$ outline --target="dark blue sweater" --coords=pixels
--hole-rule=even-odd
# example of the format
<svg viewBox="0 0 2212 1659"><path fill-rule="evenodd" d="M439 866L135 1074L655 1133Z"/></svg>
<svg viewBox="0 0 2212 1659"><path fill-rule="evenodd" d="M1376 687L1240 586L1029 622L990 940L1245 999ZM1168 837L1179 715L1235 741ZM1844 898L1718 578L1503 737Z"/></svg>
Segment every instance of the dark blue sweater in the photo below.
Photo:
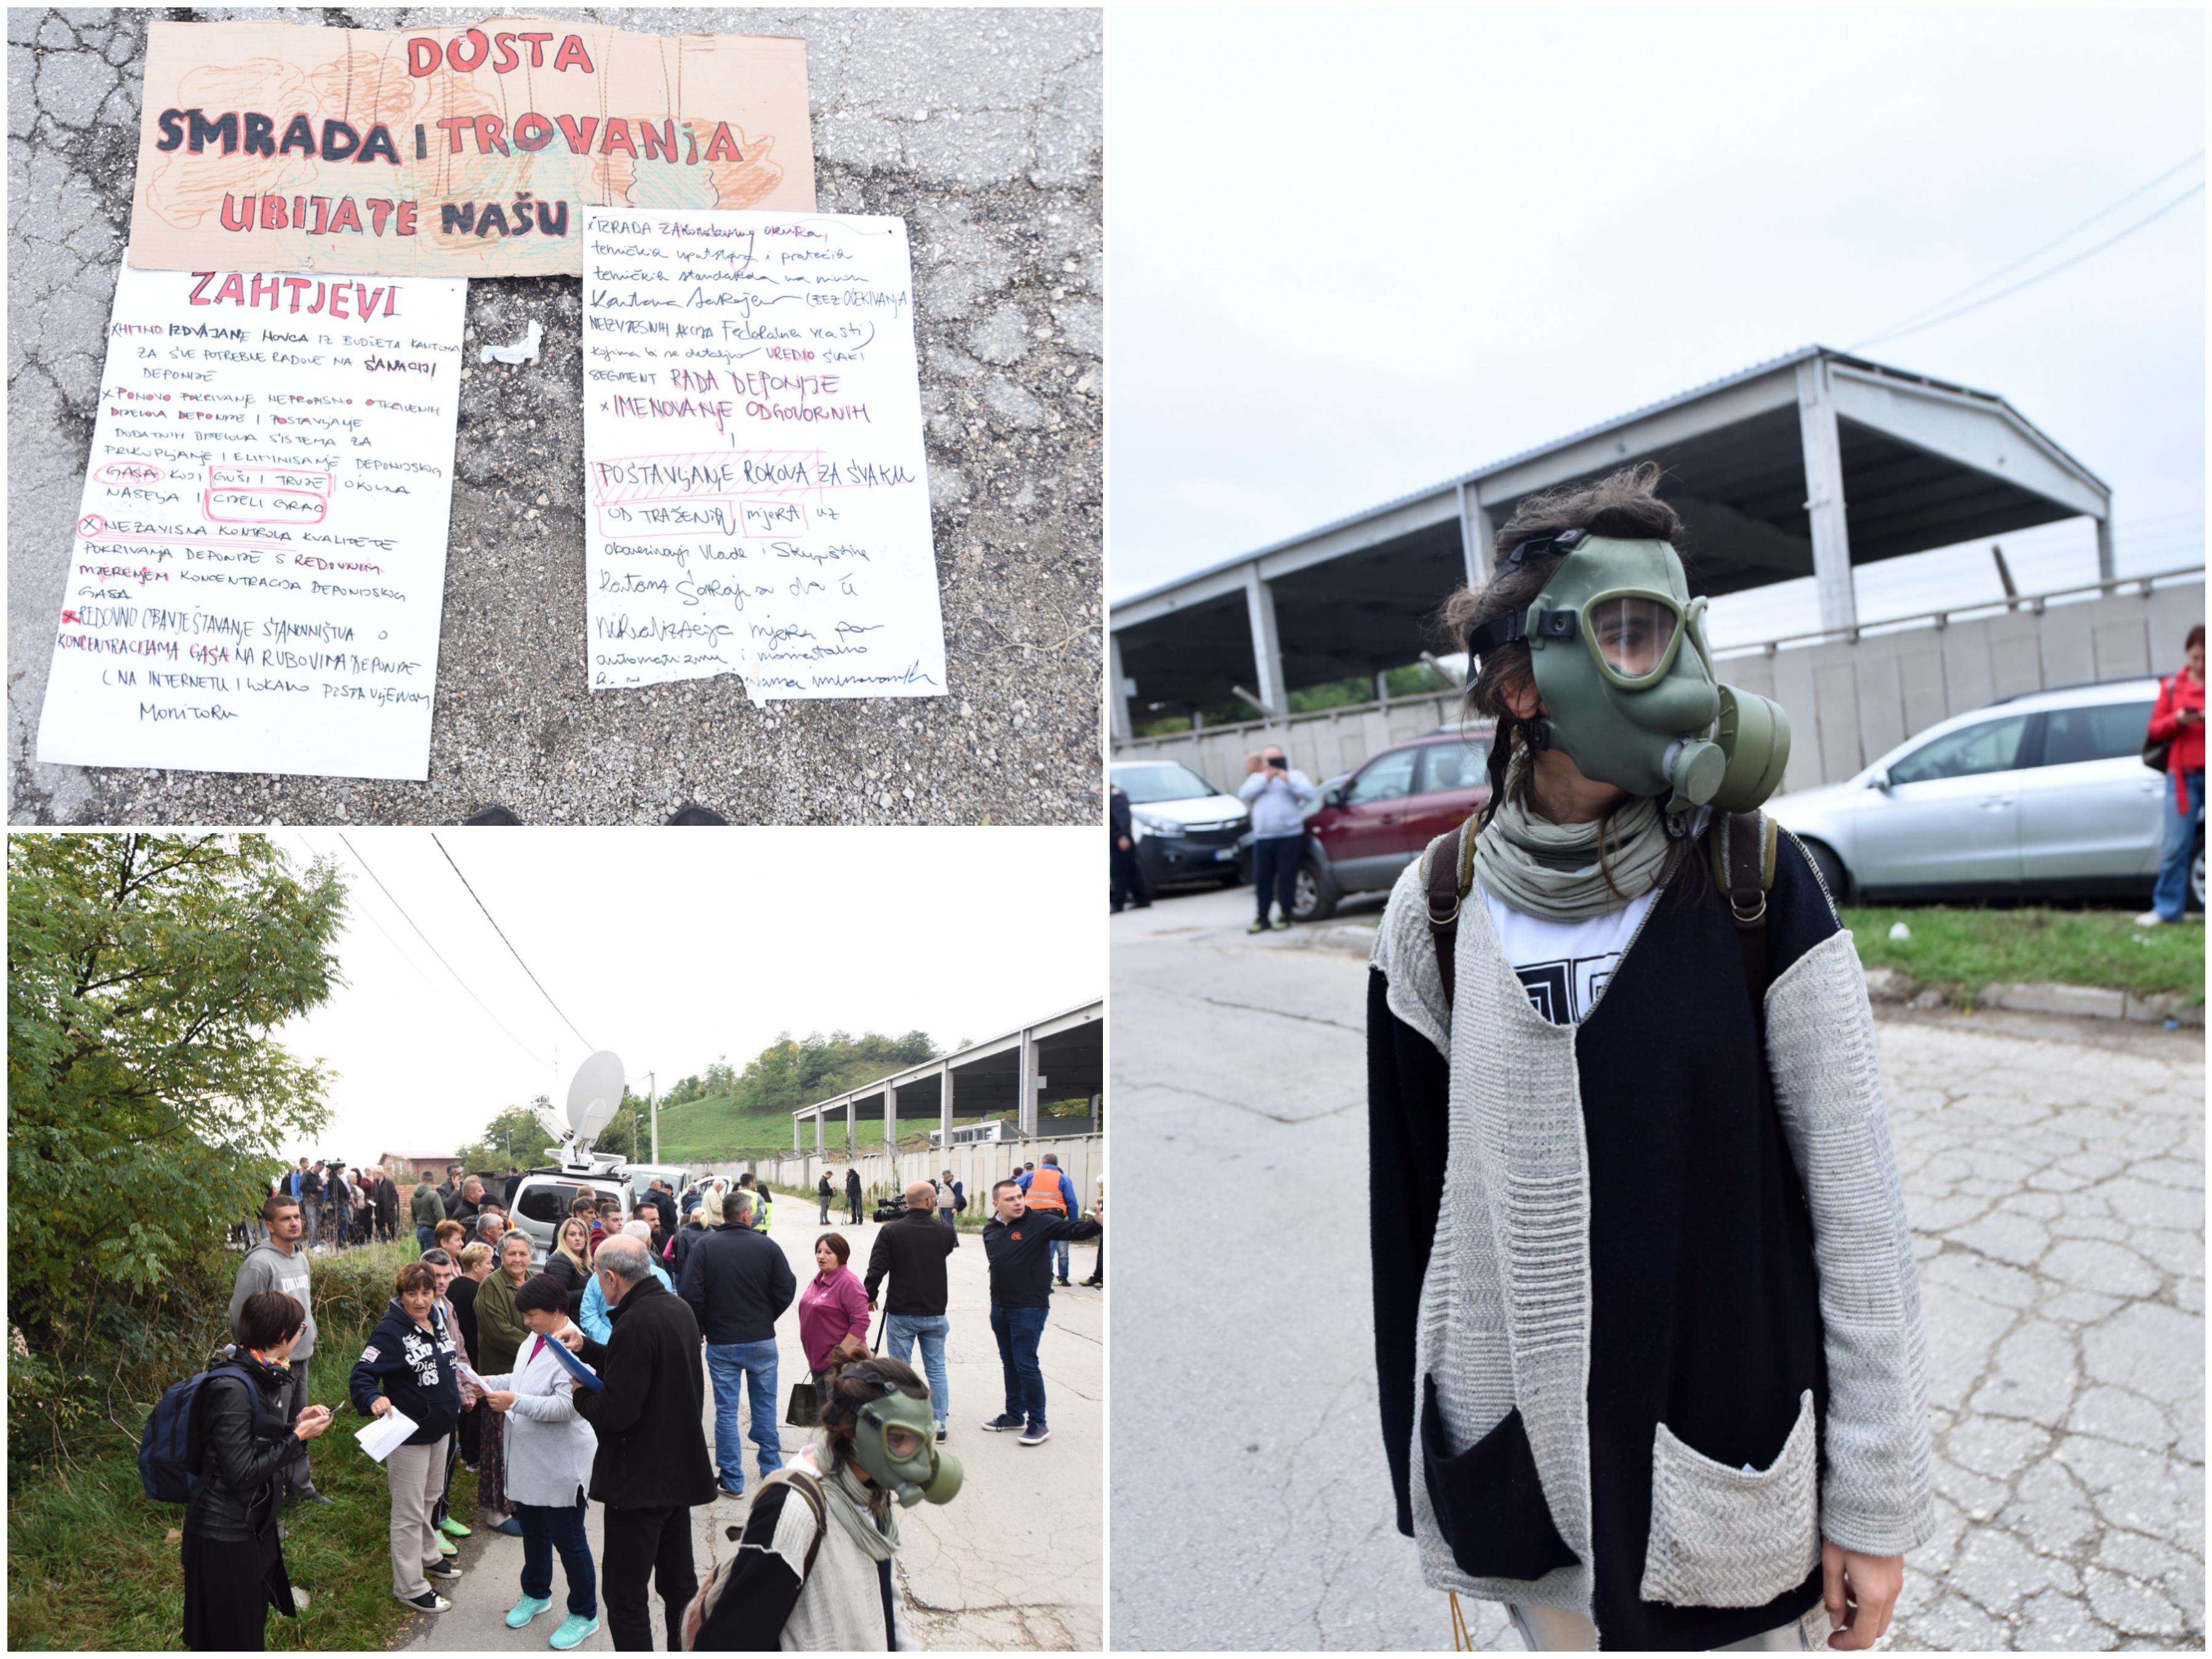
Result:
<svg viewBox="0 0 2212 1659"><path fill-rule="evenodd" d="M428 1444L454 1431L462 1408L454 1340L440 1309L432 1308L432 1332L424 1332L394 1297L349 1376L349 1393L357 1412L371 1416L374 1401L380 1391L419 1426L405 1444Z"/></svg>

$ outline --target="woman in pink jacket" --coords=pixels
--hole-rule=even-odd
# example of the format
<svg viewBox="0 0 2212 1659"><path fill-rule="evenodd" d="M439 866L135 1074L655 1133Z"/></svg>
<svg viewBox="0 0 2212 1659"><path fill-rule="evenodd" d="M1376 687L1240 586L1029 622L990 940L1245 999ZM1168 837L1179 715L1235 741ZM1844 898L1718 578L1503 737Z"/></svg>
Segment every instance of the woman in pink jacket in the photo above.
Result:
<svg viewBox="0 0 2212 1659"><path fill-rule="evenodd" d="M799 1326L803 1348L816 1383L818 1397L825 1397L832 1351L848 1335L866 1347L869 1328L869 1303L861 1282L848 1266L851 1248L837 1232L826 1232L818 1238L814 1251L819 1272L804 1285L799 1298Z"/></svg>

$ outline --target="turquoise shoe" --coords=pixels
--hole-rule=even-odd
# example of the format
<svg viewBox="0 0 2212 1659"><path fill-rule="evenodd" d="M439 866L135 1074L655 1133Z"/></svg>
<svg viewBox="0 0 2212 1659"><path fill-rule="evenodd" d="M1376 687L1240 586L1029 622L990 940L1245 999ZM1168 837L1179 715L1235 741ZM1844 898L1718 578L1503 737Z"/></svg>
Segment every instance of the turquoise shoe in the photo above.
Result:
<svg viewBox="0 0 2212 1659"><path fill-rule="evenodd" d="M599 1631L599 1620L570 1613L552 1634L550 1644L554 1649L563 1650L574 1648Z"/></svg>
<svg viewBox="0 0 2212 1659"><path fill-rule="evenodd" d="M452 1538L464 1538L471 1534L471 1529L450 1515L439 1523L439 1529Z"/></svg>
<svg viewBox="0 0 2212 1659"><path fill-rule="evenodd" d="M526 1595L507 1613L505 1621L508 1628L519 1629L523 1627L537 1616L550 1607L550 1599L536 1597Z"/></svg>
<svg viewBox="0 0 2212 1659"><path fill-rule="evenodd" d="M459 1552L457 1544L448 1538L434 1534L441 1556L447 1559L456 1558Z"/></svg>

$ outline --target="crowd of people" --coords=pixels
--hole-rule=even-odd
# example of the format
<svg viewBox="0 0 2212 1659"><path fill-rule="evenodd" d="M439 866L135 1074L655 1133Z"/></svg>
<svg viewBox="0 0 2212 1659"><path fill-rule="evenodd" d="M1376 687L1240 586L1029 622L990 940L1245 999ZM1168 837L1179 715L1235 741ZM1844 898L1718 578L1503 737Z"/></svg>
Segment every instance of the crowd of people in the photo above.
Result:
<svg viewBox="0 0 2212 1659"><path fill-rule="evenodd" d="M843 1233L822 1232L804 1285L768 1231L775 1198L753 1176L706 1182L682 1200L657 1180L624 1219L619 1198L581 1190L537 1272L529 1235L504 1227L504 1191L453 1167L444 1187L417 1183L408 1206L421 1255L398 1269L390 1302L348 1373L346 1396L364 1419L401 1414L407 1437L385 1455L392 1594L423 1613L447 1612L466 1523L450 1502L456 1469L473 1471L482 1523L523 1540L520 1593L505 1621L518 1631L551 1609L557 1556L565 1613L547 1639L558 1650L587 1641L605 1623L617 1649L653 1648L652 1597L660 1597L668 1644L711 1650L785 1646L875 1650L912 1645L890 1579L901 1506L951 1499L963 1479L950 1439L948 1267L967 1193L951 1172L908 1185L901 1216L878 1230L863 1276ZM335 1163L302 1161L268 1197L231 1298L236 1357L210 1374L192 1442L197 1480L182 1534L187 1647L260 1650L269 1611L295 1617L307 1600L286 1575L280 1518L289 1503L331 1501L313 1488L306 1445L331 1426L331 1408L307 1404L316 1334L309 1282L314 1226L339 1226ZM982 1425L1039 1446L1050 1437L1037 1347L1069 1242L1102 1240L1101 1221L1079 1215L1073 1183L1051 1156L994 1185L982 1237L1006 1408ZM693 1558L690 1508L746 1493L741 1425L752 1441L755 1486L737 1552L702 1589ZM794 1307L812 1398L811 1437L787 1460L780 1421L778 1323ZM603 1506L603 1548L595 1562L585 1526L590 1502ZM854 1170L845 1194L857 1220L862 1190ZM704 1418L708 1386L715 1403L711 1447ZM361 1185L378 1214L377 1171Z"/></svg>

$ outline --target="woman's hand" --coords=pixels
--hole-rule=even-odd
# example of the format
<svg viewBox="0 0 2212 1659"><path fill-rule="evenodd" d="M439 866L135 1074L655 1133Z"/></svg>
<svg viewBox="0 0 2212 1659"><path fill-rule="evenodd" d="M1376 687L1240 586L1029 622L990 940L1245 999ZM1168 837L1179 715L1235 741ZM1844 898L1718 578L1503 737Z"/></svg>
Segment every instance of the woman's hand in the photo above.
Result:
<svg viewBox="0 0 2212 1659"><path fill-rule="evenodd" d="M1902 1556L1877 1556L1846 1550L1824 1538L1821 1547L1825 1603L1834 1629L1827 1645L1837 1650L1870 1649L1888 1627L1903 1583Z"/></svg>
<svg viewBox="0 0 2212 1659"><path fill-rule="evenodd" d="M394 1408L389 1395L379 1395L373 1400L370 1415L380 1418L391 1413Z"/></svg>
<svg viewBox="0 0 2212 1659"><path fill-rule="evenodd" d="M483 1396L485 1401L495 1413L505 1413L511 1407L516 1397L514 1391L507 1389L495 1389L489 1392Z"/></svg>
<svg viewBox="0 0 2212 1659"><path fill-rule="evenodd" d="M331 1407L317 1405L306 1407L295 1424L294 1433L302 1443L310 1440L324 1433L333 1419Z"/></svg>

